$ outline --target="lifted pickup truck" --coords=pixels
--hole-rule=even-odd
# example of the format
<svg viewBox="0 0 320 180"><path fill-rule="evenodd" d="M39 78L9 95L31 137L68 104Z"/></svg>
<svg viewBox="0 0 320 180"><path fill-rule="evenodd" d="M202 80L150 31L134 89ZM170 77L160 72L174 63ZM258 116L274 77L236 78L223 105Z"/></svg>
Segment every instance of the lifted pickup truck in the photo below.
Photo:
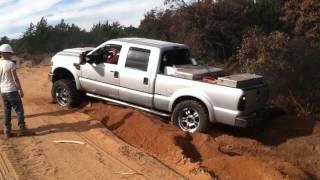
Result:
<svg viewBox="0 0 320 180"><path fill-rule="evenodd" d="M55 101L62 106L68 107L77 105L80 95L84 92L88 96L140 109L163 116L170 116L176 126L185 131L194 132L205 131L211 123L221 123L241 127L246 127L257 122L261 119L261 112L267 99L268 91L262 76L251 74L242 74L225 76L221 68L198 66L194 59L190 58L190 51L187 45L141 38L121 38L108 41L95 48L77 48L64 50L56 54L52 59L52 67L49 75L53 83L52 90L52 96Z"/></svg>

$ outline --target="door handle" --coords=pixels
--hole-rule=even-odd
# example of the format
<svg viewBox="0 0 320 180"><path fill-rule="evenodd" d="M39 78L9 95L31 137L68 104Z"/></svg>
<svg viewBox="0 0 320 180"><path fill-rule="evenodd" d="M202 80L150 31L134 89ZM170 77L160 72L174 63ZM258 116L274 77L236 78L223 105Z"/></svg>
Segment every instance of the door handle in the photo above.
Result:
<svg viewBox="0 0 320 180"><path fill-rule="evenodd" d="M114 78L119 78L119 72L118 71L114 71Z"/></svg>
<svg viewBox="0 0 320 180"><path fill-rule="evenodd" d="M149 83L149 79L145 77L143 80L143 84L148 85Z"/></svg>

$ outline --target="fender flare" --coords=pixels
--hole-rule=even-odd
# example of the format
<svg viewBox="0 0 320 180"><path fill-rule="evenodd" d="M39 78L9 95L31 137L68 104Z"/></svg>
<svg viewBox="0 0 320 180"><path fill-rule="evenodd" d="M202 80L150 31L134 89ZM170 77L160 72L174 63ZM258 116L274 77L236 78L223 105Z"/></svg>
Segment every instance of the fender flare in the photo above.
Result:
<svg viewBox="0 0 320 180"><path fill-rule="evenodd" d="M70 74L75 82L76 83L76 87L79 91L81 88L81 86L80 81L76 72L72 71L65 67L57 67L53 69L53 76L56 76L56 72L59 71L64 71Z"/></svg>
<svg viewBox="0 0 320 180"><path fill-rule="evenodd" d="M185 88L177 91L171 96L171 99L169 103L169 111L172 112L174 107L173 106L178 99L185 97L193 98L198 100L202 102L206 107L208 112L209 117L209 121L213 123L215 122L213 104L209 99L210 99L206 94L201 91L194 89L189 88Z"/></svg>

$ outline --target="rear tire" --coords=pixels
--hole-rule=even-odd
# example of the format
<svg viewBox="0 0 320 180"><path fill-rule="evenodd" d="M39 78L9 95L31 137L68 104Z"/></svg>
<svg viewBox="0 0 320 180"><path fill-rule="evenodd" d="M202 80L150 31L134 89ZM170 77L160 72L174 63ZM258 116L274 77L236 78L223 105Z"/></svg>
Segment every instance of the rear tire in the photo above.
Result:
<svg viewBox="0 0 320 180"><path fill-rule="evenodd" d="M74 107L78 105L79 103L79 92L77 91L75 82L69 79L62 79L54 82L52 88L52 92L51 90L53 101L64 107Z"/></svg>
<svg viewBox="0 0 320 180"><path fill-rule="evenodd" d="M174 108L172 115L172 120L175 125L184 131L190 132L193 133L198 132L202 132L206 131L209 127L209 121L208 114L204 105L203 106L200 102L193 100L184 100L177 104Z"/></svg>

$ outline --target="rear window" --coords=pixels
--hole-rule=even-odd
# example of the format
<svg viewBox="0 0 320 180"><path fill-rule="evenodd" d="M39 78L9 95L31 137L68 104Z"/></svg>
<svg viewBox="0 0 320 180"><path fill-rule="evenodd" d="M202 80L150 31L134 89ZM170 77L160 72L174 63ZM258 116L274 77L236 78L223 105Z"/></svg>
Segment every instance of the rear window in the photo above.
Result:
<svg viewBox="0 0 320 180"><path fill-rule="evenodd" d="M190 53L189 49L172 49L170 50L164 51L162 55L160 67L160 73L163 73L166 66L172 66L170 67L177 65L188 65L193 64L190 57Z"/></svg>
<svg viewBox="0 0 320 180"><path fill-rule="evenodd" d="M146 49L136 48L131 47L129 50L127 57L125 66L126 68L130 68L139 70L143 71L147 71L149 62L149 59L151 51Z"/></svg>
<svg viewBox="0 0 320 180"><path fill-rule="evenodd" d="M190 54L188 49L174 49L172 50L168 50L164 52L162 57L162 61L166 63L166 66L181 65L185 65L192 64L191 60L190 59Z"/></svg>

